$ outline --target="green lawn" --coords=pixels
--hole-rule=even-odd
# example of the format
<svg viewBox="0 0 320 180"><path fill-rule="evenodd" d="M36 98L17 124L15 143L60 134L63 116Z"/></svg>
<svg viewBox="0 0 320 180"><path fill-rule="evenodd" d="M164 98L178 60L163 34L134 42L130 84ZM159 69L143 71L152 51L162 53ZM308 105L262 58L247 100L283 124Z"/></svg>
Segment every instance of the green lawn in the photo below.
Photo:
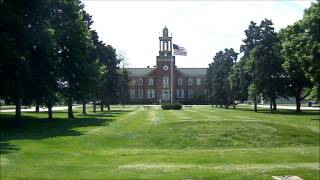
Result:
<svg viewBox="0 0 320 180"><path fill-rule="evenodd" d="M113 111L93 113L91 112L87 115L81 115L79 108L75 120L67 121L65 112L54 113L54 122L47 122L45 113L23 113L24 125L18 128L13 125L14 113L0 113L1 136L0 145L1 161L0 179L13 179L17 178L36 179L42 178L57 179L270 179L274 175L296 175L306 179L319 179L319 150L320 118L318 112L308 112L297 115L291 111L281 111L272 115L266 110L255 114L248 109L244 108L238 110L214 108L207 106L195 106L191 109L187 109L179 111L165 111L155 107L145 109L139 106L130 106L124 109L117 107L112 107Z"/></svg>

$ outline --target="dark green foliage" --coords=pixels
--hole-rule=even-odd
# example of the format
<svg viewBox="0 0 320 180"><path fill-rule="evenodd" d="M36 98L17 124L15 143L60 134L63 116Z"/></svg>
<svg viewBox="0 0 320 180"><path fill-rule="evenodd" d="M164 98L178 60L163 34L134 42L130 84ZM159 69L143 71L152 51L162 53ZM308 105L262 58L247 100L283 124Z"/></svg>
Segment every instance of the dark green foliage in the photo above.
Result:
<svg viewBox="0 0 320 180"><path fill-rule="evenodd" d="M307 76L315 83L316 83L318 88L320 88L320 33L320 1L318 0L314 4L313 2L310 8L306 9L303 17L301 21L302 29L303 27L304 32L300 34L304 38L307 43L304 44L303 43L299 52L305 57L305 64Z"/></svg>
<svg viewBox="0 0 320 180"><path fill-rule="evenodd" d="M247 38L243 40L244 44L240 46L240 51L244 53L244 55L235 67L230 75L230 83L234 92L239 95L238 99L245 99L247 98L252 100L254 104L254 112L256 109L260 94L265 99L269 99L271 111L276 110L276 98L285 95L285 81L286 83L285 74L282 65L283 60L281 54L280 55L281 45L280 40L274 30L272 20L264 19L258 27L255 22L251 22L249 28L245 31ZM248 92L250 93L243 93Z"/></svg>
<svg viewBox="0 0 320 180"><path fill-rule="evenodd" d="M118 99L119 81L120 76L119 73L119 65L120 61L117 59L116 50L110 45L105 45L102 41L99 45L98 50L99 57L100 71L100 79L99 81L100 83L98 91L98 96L101 102L102 110L104 105L107 105L108 109L109 111L110 109L110 103L116 99L117 97Z"/></svg>
<svg viewBox="0 0 320 180"><path fill-rule="evenodd" d="M208 89L209 98L212 104L216 104L222 106L228 107L231 104L233 104L233 95L228 79L228 77L234 64L236 61L237 57L237 53L231 48L232 49L225 49L225 51L220 51L215 55L214 60L209 66L206 76Z"/></svg>
<svg viewBox="0 0 320 180"><path fill-rule="evenodd" d="M115 50L111 47L106 46L99 40L96 32L89 29L93 22L90 15L84 11L84 7L80 0L70 0L66 1L58 0L51 1L47 0L40 1L36 0L26 1L4 0L0 2L0 42L2 47L0 51L0 98L16 104L16 118L19 123L21 119L21 104L30 105L33 101L37 105L46 105L49 109L48 113L51 120L52 116L51 107L58 101L67 100L69 108L68 111L69 118L73 118L72 105L74 100L81 101L84 105L89 101L96 98L98 86L101 76L108 82L107 90L109 95L114 97L118 89L112 82L118 82L115 75L117 71L117 61L115 57ZM100 46L101 45L107 51L102 52ZM104 70L100 74L99 68Z"/></svg>
<svg viewBox="0 0 320 180"><path fill-rule="evenodd" d="M297 22L293 25L285 28L280 31L279 36L282 42L282 48L281 52L284 58L284 62L282 65L284 69L288 79L288 87L286 93L290 96L294 96L296 100L296 112L300 112L301 101L309 94L302 96L304 90L311 91L312 83L311 79L307 77L307 71L305 64L306 55L304 55L304 52L301 52L301 44L306 44L305 38L303 37L304 31L305 31L301 25L301 22Z"/></svg>
<svg viewBox="0 0 320 180"><path fill-rule="evenodd" d="M271 20L266 19L260 22L259 30L261 39L255 48L251 52L251 58L255 61L253 74L254 74L253 79L258 93L263 95L264 98L269 100L272 106L270 110L276 110L276 104L275 100L280 96L284 95L285 76L284 71L282 67L283 60L280 52L281 48L280 44L280 40L277 35L274 31L273 24Z"/></svg>
<svg viewBox="0 0 320 180"><path fill-rule="evenodd" d="M126 69L122 69L120 73L119 84L120 85L118 85L120 89L119 92L119 96L118 94L119 98L120 104L124 105L124 104L128 103L129 97L129 84L128 84L129 82L128 73Z"/></svg>
<svg viewBox="0 0 320 180"><path fill-rule="evenodd" d="M312 3L311 7L305 10L303 18L292 25L285 28L280 31L280 37L282 41L282 45L283 49L281 52L285 60L283 64L283 67L288 77L289 82L288 91L287 90L288 95L294 96L296 100L296 111L300 113L300 101L307 97L310 92L312 87L314 87L312 93L315 100L320 98L320 37L320 1L315 2L317 3ZM303 93L306 91L308 93Z"/></svg>
<svg viewBox="0 0 320 180"><path fill-rule="evenodd" d="M172 104L168 103L164 103L161 105L162 109L167 110L181 110L182 108L182 104L180 103L174 103Z"/></svg>

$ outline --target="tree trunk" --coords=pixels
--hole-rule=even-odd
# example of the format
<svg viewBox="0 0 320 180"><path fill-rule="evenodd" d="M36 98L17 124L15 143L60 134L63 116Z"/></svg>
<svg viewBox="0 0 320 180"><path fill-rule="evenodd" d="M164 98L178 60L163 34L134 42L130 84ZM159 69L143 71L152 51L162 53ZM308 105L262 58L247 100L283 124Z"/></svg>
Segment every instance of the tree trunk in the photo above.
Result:
<svg viewBox="0 0 320 180"><path fill-rule="evenodd" d="M254 112L257 112L257 102L256 97L255 95L253 100L254 106Z"/></svg>
<svg viewBox="0 0 320 180"><path fill-rule="evenodd" d="M21 99L19 95L17 96L19 97L16 97L15 105L16 107L16 122L19 126L22 122L21 119Z"/></svg>
<svg viewBox="0 0 320 180"><path fill-rule="evenodd" d="M108 111L110 111L110 104L108 102L107 107Z"/></svg>
<svg viewBox="0 0 320 180"><path fill-rule="evenodd" d="M103 110L104 112L104 105L102 101L101 102L101 108L100 106L102 112Z"/></svg>
<svg viewBox="0 0 320 180"><path fill-rule="evenodd" d="M301 90L298 90L296 93L295 97L296 103L296 112L299 113L301 112L301 97L300 99L301 95Z"/></svg>
<svg viewBox="0 0 320 180"><path fill-rule="evenodd" d="M235 100L233 100L233 109L236 109Z"/></svg>
<svg viewBox="0 0 320 180"><path fill-rule="evenodd" d="M269 102L270 108L270 113L273 113L273 102L270 98Z"/></svg>
<svg viewBox="0 0 320 180"><path fill-rule="evenodd" d="M81 113L86 114L86 103L84 101L82 105L82 110L83 112Z"/></svg>
<svg viewBox="0 0 320 180"><path fill-rule="evenodd" d="M40 105L37 103L36 102L35 112L39 112Z"/></svg>
<svg viewBox="0 0 320 180"><path fill-rule="evenodd" d="M94 99L93 104L93 112L96 112L96 101Z"/></svg>
<svg viewBox="0 0 320 180"><path fill-rule="evenodd" d="M277 111L276 99L275 96L272 100L273 106L273 111Z"/></svg>
<svg viewBox="0 0 320 180"><path fill-rule="evenodd" d="M72 97L69 97L68 102L68 118L69 120L74 118L72 107L72 102L73 104L72 99Z"/></svg>
<svg viewBox="0 0 320 180"><path fill-rule="evenodd" d="M51 121L53 120L52 115L52 105L50 105L52 104L48 105L48 120Z"/></svg>

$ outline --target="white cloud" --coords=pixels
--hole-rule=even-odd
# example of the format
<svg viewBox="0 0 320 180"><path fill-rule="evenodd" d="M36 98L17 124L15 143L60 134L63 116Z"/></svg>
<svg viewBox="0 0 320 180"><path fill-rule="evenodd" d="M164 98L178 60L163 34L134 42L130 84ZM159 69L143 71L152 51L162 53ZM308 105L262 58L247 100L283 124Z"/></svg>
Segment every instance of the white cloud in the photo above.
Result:
<svg viewBox="0 0 320 180"><path fill-rule="evenodd" d="M93 28L97 30L100 38L106 43L110 44L119 50L124 50L131 67L143 67L156 65L155 59L158 54L159 48L158 36L166 24L170 33L173 32L173 42L178 44L187 48L188 52L188 57L176 57L176 64L180 67L207 67L215 53L226 48L233 48L238 52L244 35L244 31L248 26L251 20L259 23L264 18L272 19L276 30L283 28L302 18L303 10L311 5L311 1L202 1L198 2L194 1L132 1L83 1L85 5L85 9L93 16L94 23Z"/></svg>

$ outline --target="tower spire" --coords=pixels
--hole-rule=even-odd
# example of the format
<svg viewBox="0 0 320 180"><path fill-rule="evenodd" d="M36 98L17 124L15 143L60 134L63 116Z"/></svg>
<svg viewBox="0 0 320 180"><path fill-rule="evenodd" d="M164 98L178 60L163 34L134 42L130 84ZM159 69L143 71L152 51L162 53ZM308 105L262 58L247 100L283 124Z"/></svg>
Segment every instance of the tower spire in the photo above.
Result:
<svg viewBox="0 0 320 180"><path fill-rule="evenodd" d="M159 56L162 57L171 57L172 55L172 37L169 37L169 32L167 27L165 26L163 29L162 37L159 37Z"/></svg>

